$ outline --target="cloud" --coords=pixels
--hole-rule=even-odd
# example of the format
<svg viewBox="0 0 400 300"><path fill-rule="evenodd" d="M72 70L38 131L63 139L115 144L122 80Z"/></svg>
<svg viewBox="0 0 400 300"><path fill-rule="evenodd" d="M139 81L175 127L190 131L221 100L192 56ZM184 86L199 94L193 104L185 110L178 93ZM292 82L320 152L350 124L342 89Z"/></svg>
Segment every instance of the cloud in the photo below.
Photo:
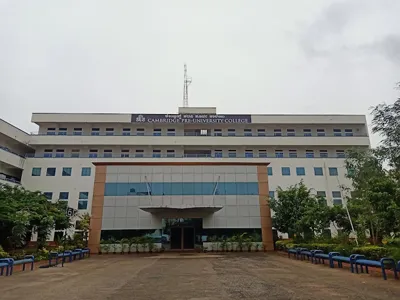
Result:
<svg viewBox="0 0 400 300"><path fill-rule="evenodd" d="M372 54L376 54L381 55L391 62L395 63L400 65L400 35L389 35L375 42L363 45L358 48L365 50L365 52Z"/></svg>

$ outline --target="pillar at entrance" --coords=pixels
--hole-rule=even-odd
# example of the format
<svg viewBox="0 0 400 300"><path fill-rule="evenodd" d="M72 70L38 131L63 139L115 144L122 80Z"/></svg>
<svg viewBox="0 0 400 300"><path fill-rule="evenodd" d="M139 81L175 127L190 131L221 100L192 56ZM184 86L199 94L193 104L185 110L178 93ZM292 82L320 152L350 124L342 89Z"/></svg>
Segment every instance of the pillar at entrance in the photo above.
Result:
<svg viewBox="0 0 400 300"><path fill-rule="evenodd" d="M260 210L261 224L262 240L264 248L268 251L273 251L274 247L272 225L271 213L269 205L269 189L268 178L267 165L259 165L257 168L258 177L259 197L259 204Z"/></svg>

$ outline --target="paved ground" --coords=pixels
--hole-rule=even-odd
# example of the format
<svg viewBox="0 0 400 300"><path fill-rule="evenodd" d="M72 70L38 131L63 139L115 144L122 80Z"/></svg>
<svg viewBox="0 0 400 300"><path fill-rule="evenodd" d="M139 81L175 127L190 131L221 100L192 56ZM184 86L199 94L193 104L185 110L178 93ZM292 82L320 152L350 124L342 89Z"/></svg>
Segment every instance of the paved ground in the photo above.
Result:
<svg viewBox="0 0 400 300"><path fill-rule="evenodd" d="M187 256L173 255L168 254L152 257L137 257L133 255L122 255L94 256L89 259L68 264L63 268L38 269L32 272L19 272L10 277L0 277L0 300L20 299L43 300L66 300L81 299L90 300L161 299L165 300L180 299L204 300L211 299L335 299L400 299L400 282L391 278L387 281L368 275L355 275L346 270L331 269L327 267L288 259L279 255L251 254L243 254Z"/></svg>

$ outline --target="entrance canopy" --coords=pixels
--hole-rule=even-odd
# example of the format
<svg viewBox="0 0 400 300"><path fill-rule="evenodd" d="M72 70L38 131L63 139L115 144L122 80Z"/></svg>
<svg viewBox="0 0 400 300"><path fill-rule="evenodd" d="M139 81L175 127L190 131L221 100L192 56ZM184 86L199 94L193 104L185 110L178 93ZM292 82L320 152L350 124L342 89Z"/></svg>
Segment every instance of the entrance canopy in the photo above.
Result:
<svg viewBox="0 0 400 300"><path fill-rule="evenodd" d="M216 212L223 208L222 206L141 206L140 209L149 213L160 215L179 215L186 214L195 215L199 215L199 216L211 214Z"/></svg>

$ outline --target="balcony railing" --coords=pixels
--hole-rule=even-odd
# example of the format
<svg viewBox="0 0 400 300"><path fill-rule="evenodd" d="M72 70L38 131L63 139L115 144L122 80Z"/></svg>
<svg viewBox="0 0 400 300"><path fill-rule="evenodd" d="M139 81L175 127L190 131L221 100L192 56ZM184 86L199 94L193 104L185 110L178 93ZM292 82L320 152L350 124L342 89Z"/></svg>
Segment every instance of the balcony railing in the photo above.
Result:
<svg viewBox="0 0 400 300"><path fill-rule="evenodd" d="M2 180L10 182L17 184L20 184L20 180L17 179L17 178L7 175L3 173L0 173L0 180Z"/></svg>
<svg viewBox="0 0 400 300"><path fill-rule="evenodd" d="M18 156L22 158L26 158L25 157L19 154L12 151L8 148L0 145L0 149L13 154Z"/></svg>

